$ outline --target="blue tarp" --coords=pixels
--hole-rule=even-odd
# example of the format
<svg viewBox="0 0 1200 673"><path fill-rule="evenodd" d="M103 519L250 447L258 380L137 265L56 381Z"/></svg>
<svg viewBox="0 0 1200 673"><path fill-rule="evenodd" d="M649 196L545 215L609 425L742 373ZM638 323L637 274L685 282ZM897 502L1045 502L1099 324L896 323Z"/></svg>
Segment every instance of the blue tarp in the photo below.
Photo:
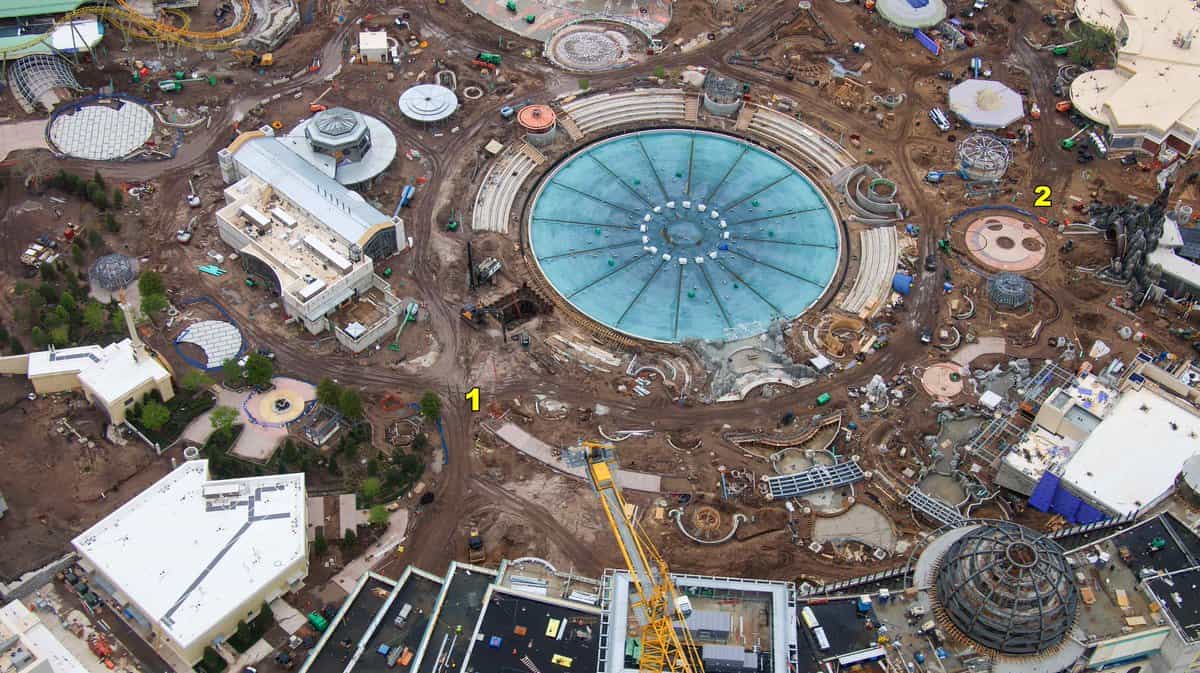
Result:
<svg viewBox="0 0 1200 673"><path fill-rule="evenodd" d="M893 290L904 296L910 295L913 277L903 273L896 273L894 276L892 286Z"/></svg>
<svg viewBox="0 0 1200 673"><path fill-rule="evenodd" d="M914 36L919 43L936 56L940 54L940 44L927 35L920 29L916 29L914 32Z"/></svg>
<svg viewBox="0 0 1200 673"><path fill-rule="evenodd" d="M1062 515L1070 524L1086 524L1104 520L1108 518L1104 514L1085 503L1062 486L1060 478L1052 473L1045 472L1029 499L1029 504L1037 510Z"/></svg>
<svg viewBox="0 0 1200 673"><path fill-rule="evenodd" d="M929 0L907 0L908 4L915 9L923 8L929 4Z"/></svg>

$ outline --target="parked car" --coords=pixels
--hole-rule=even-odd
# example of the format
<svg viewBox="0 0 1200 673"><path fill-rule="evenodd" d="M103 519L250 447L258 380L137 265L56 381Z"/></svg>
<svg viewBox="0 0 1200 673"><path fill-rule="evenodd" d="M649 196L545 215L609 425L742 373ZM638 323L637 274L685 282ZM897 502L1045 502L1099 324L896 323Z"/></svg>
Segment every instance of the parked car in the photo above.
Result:
<svg viewBox="0 0 1200 673"><path fill-rule="evenodd" d="M921 330L920 335L920 340L922 344L930 344L932 340L932 333L930 329L926 328Z"/></svg>

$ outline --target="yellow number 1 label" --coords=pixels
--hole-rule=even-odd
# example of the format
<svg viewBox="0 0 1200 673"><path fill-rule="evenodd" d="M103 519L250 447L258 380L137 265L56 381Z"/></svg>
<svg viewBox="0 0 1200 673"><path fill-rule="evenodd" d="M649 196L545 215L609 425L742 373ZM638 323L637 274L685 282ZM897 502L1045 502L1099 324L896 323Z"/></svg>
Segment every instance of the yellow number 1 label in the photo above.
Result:
<svg viewBox="0 0 1200 673"><path fill-rule="evenodd" d="M1040 185L1033 188L1037 197L1034 202L1034 207L1051 207L1051 188L1046 185Z"/></svg>
<svg viewBox="0 0 1200 673"><path fill-rule="evenodd" d="M463 395L465 399L470 402L470 410L473 412L480 412L480 389L476 386Z"/></svg>

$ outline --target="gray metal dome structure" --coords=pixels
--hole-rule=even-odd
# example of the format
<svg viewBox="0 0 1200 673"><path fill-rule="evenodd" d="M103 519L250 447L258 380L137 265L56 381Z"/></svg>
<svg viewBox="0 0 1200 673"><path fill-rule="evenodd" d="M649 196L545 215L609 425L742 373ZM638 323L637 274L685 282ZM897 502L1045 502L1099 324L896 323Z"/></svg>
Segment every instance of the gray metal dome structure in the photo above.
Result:
<svg viewBox="0 0 1200 673"><path fill-rule="evenodd" d="M115 253L99 257L88 272L89 283L109 292L115 292L125 288L132 284L138 277L138 265L136 260L127 256Z"/></svg>
<svg viewBox="0 0 1200 673"><path fill-rule="evenodd" d="M309 123L304 126L304 133L314 150L353 161L361 160L371 147L371 134L362 115L349 109L337 107L322 111L315 115Z"/></svg>
<svg viewBox="0 0 1200 673"><path fill-rule="evenodd" d="M1033 290L1031 282L1017 274L1009 272L1002 272L991 278L988 282L988 291L990 299L998 306L1011 309L1020 308L1030 303L1033 297Z"/></svg>
<svg viewBox="0 0 1200 673"><path fill-rule="evenodd" d="M1073 627L1078 613L1079 594L1062 548L1044 535L1016 524L996 521L982 525L954 542L939 559L933 590L933 605L940 622L952 634L970 644L1004 656L1025 657L1051 653L1061 646Z"/></svg>

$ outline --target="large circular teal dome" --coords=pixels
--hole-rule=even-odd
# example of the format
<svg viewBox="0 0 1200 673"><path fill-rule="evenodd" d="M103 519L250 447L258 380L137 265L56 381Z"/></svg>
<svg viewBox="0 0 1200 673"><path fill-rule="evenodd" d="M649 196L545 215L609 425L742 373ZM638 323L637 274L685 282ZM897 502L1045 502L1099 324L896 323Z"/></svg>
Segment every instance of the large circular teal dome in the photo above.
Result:
<svg viewBox="0 0 1200 673"><path fill-rule="evenodd" d="M580 311L610 328L637 338L663 342L732 340L762 333L773 320L795 318L825 295L837 270L842 246L841 230L824 196L798 169L772 153L732 136L693 130L655 130L625 134L592 144L564 160L537 188L530 213L529 235L533 256L555 290Z"/></svg>

